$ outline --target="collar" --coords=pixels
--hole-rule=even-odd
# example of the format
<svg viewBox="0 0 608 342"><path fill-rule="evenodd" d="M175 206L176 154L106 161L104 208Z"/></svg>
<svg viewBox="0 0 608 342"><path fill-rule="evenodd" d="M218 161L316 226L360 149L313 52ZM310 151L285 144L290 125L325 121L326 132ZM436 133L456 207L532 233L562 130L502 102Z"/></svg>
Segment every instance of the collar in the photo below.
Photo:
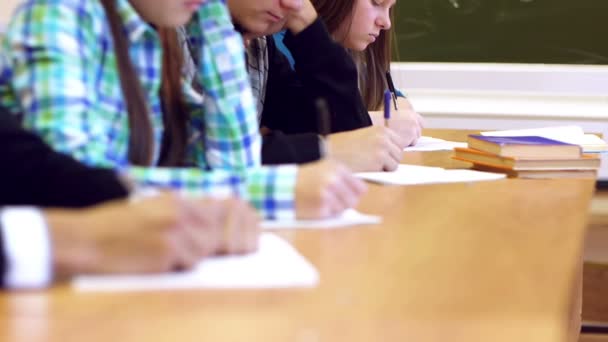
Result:
<svg viewBox="0 0 608 342"><path fill-rule="evenodd" d="M135 42L142 38L145 33L149 31L154 31L153 27L149 24L143 20L139 14L131 4L129 0L116 0L116 6L119 16L122 21L124 29L130 42Z"/></svg>

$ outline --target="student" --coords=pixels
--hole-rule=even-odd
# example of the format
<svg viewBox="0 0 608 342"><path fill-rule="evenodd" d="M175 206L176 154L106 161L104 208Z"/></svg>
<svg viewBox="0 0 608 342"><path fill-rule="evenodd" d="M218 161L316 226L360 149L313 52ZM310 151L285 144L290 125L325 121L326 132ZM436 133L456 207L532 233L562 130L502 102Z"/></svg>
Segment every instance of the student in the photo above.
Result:
<svg viewBox="0 0 608 342"><path fill-rule="evenodd" d="M81 273L125 273L159 272L191 267L203 257L219 253L242 253L256 249L259 227L256 213L241 201L209 199L190 201L168 194L134 203L116 201L86 209L38 209L22 205L75 208L96 204L108 200L124 198L128 192L114 172L110 170L94 169L83 165L71 158L53 151L35 135L20 129L10 117L0 110L0 215L0 287L15 288L37 288L49 285L51 281Z"/></svg>
<svg viewBox="0 0 608 342"><path fill-rule="evenodd" d="M90 165L118 168L143 185L176 188L194 194L235 194L246 199L267 218L288 217L328 217L354 205L364 190L364 184L352 176L345 167L329 161L298 167L292 166L260 167L260 139L254 106L244 66L242 41L233 29L227 10L221 0L186 2L179 0L150 1L146 0L55 0L26 2L18 8L7 31L1 58L0 75L9 85L0 89L0 102L14 113L23 113L25 125L38 133L57 150L70 154ZM186 23L190 46L199 72L195 78L181 84L181 48L175 28Z"/></svg>
<svg viewBox="0 0 608 342"><path fill-rule="evenodd" d="M359 74L359 84L361 92L374 124L384 124L382 109L383 109L383 94L387 87L386 80L386 71L390 70L391 60L391 42L393 30L391 28L391 16L396 0L311 0L318 12L320 17L327 26L334 39L351 52L356 63ZM401 96L397 100L399 110L390 122L390 127L401 134L414 129L414 137L419 137L423 126L423 118L413 110L411 103L405 97Z"/></svg>
<svg viewBox="0 0 608 342"><path fill-rule="evenodd" d="M407 128L396 133L380 125L369 127L372 123L359 93L357 79L357 70L349 53L332 39L309 1L293 2L286 0L277 2L271 1L252 2L243 0L227 0L235 24L249 41L248 52L248 65L253 88L258 100L258 112L261 117L262 130L266 133L264 137L263 158L265 163L278 163L287 161L304 162L318 158L324 144L328 156L343 162L356 171L392 170L396 168L402 156L402 148L411 144L419 135L419 128ZM332 114L331 127L332 134L320 144L315 102L318 97L326 99ZM284 25L288 30L286 44L294 51L295 70L291 69L290 64L278 49L274 40L263 35L278 31ZM400 115L396 115L395 121L401 121Z"/></svg>

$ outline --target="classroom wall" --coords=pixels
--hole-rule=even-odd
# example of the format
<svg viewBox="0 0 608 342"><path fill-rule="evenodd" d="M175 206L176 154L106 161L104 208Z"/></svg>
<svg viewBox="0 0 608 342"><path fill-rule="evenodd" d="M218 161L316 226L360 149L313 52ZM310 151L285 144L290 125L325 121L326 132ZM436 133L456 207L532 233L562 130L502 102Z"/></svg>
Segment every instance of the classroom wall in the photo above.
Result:
<svg viewBox="0 0 608 342"><path fill-rule="evenodd" d="M608 137L608 66L592 65L576 65L477 63L393 63L391 67L396 85L407 92L415 107L425 118L426 128L437 128L488 130L515 129L563 125L579 125L587 132L602 133L604 137ZM598 175L604 180L608 180L608 154L602 154L602 167Z"/></svg>

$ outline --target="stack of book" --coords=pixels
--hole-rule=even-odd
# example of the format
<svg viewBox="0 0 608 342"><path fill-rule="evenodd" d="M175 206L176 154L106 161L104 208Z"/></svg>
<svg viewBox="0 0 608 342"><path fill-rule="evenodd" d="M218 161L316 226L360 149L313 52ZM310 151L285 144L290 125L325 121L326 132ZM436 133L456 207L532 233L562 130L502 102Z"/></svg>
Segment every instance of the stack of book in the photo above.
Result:
<svg viewBox="0 0 608 342"><path fill-rule="evenodd" d="M600 159L597 154L585 154L580 146L538 136L496 136L468 135L468 148L455 148L453 158L473 163L475 169L486 171L505 173L510 177L527 178L595 178L600 165Z"/></svg>

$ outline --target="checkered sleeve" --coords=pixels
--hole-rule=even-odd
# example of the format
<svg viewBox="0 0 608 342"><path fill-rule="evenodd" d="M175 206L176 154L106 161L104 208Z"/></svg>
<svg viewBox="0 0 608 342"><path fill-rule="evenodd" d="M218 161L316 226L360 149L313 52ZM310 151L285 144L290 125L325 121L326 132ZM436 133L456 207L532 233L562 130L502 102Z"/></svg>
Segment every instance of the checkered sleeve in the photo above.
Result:
<svg viewBox="0 0 608 342"><path fill-rule="evenodd" d="M291 165L269 168L254 168L239 172L232 170L215 169L206 171L196 168L179 169L175 168L156 168L132 167L127 170L127 174L140 185L158 188L173 189L185 194L196 196L237 196L246 200L259 211L262 217L266 219L293 218L294 214L294 206L293 197L297 168Z"/></svg>
<svg viewBox="0 0 608 342"><path fill-rule="evenodd" d="M192 152L196 157L204 154L207 166L215 172L235 172L242 177L244 196L267 217L294 217L294 198L297 170L296 166L272 167L261 167L261 143L255 106L246 71L244 59L244 47L242 39L235 31L226 8L221 1L207 1L198 14L200 24L189 34L200 41L201 53L197 55L200 81L205 91L205 98L202 111L194 111L193 116L193 126L204 131Z"/></svg>
<svg viewBox="0 0 608 342"><path fill-rule="evenodd" d="M5 62L11 66L9 80L16 96L16 101L24 114L24 126L35 131L58 151L70 154L87 164L108 167L115 166L107 157L109 147L107 132L104 128L105 121L102 117L91 120L89 108L91 103L96 103L94 87L95 74L91 74L93 69L86 66L98 57L88 48L97 44L91 18L84 7L86 2L37 1L21 7L16 11L3 43Z"/></svg>

